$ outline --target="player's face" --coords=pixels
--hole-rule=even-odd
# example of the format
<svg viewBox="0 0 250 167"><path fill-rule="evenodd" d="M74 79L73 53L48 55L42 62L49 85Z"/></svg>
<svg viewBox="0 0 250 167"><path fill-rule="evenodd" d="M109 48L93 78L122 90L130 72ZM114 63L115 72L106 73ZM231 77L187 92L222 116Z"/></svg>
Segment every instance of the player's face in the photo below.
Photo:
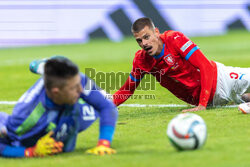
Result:
<svg viewBox="0 0 250 167"><path fill-rule="evenodd" d="M77 74L77 75L65 81L65 85L61 88L59 88L57 97L59 102L59 103L63 104L67 104L72 105L76 103L80 96L80 94L83 90L81 83L81 78L79 74Z"/></svg>
<svg viewBox="0 0 250 167"><path fill-rule="evenodd" d="M147 26L145 26L142 30L138 32L134 32L133 34L137 42L141 48L145 50L148 54L148 55L152 56L160 54L163 46L162 42L160 38L160 34L158 29L157 28L153 29L151 29Z"/></svg>

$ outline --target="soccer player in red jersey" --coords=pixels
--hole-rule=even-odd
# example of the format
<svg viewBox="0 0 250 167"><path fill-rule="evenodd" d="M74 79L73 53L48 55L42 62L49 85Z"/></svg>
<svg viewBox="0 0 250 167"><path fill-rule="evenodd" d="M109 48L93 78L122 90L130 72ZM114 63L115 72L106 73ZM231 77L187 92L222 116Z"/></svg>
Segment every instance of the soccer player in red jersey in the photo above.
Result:
<svg viewBox="0 0 250 167"><path fill-rule="evenodd" d="M133 67L129 77L125 83L113 96L114 103L118 106L127 100L134 92L145 74L152 74L160 84L171 92L180 99L188 103L197 106L193 108L184 110L182 112L205 110L208 104L211 105L221 105L226 104L230 101L233 101L237 103L250 102L250 68L245 68L227 67L222 64L207 59L196 44L180 32L174 31L165 31L162 35L154 25L151 19L144 17L135 21L132 26L132 32L137 42L142 49L136 52L133 62Z"/></svg>

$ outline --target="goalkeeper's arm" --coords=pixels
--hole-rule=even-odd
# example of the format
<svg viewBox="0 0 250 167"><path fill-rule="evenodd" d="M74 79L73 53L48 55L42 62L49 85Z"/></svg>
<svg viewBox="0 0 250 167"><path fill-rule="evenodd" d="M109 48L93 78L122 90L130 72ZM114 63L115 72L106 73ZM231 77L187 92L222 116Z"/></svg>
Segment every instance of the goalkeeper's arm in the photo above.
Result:
<svg viewBox="0 0 250 167"><path fill-rule="evenodd" d="M59 141L57 141L53 138L50 136L54 133L53 132L49 132L49 133L42 137L38 140L35 146L26 148L24 147L19 147L11 146L6 144L0 143L0 152L1 156L6 157L20 157L42 157L44 156L56 154L62 152L63 148L63 143Z"/></svg>
<svg viewBox="0 0 250 167"><path fill-rule="evenodd" d="M105 92L97 88L97 86L92 86L92 90L91 91L87 96L83 96L84 100L89 104L95 108L99 113L100 119L100 129L99 140L97 146L91 149L87 150L87 153L90 154L101 155L108 154L112 154L116 153L116 151L110 147L113 137L115 129L116 121L117 121L118 113L117 109L114 104L110 100L105 98Z"/></svg>

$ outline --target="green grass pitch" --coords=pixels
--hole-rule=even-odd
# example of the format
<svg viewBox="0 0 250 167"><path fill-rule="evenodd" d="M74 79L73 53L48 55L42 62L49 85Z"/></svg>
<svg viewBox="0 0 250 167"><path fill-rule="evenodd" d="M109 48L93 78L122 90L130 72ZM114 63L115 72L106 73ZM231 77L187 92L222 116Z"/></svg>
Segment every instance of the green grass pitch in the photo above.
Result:
<svg viewBox="0 0 250 167"><path fill-rule="evenodd" d="M31 159L12 159L0 158L0 166L8 167L19 166L40 166L67 167L71 166L78 167L88 166L91 167L100 167L104 166L113 167L129 167L133 166L138 167L157 167L162 166L177 167L181 166L190 167L237 167L250 166L249 156L250 150L250 119L249 115L243 115L235 108L212 108L205 111L197 112L206 122L208 130L208 138L204 147L199 150L179 152L174 149L170 144L166 135L166 130L168 122L182 110L187 107L168 108L168 107L163 108L153 107L139 108L119 107L119 118L112 146L117 150L118 154L109 156L95 156L83 154L89 148L95 146L98 138L98 121L87 130L79 135L75 151L70 153L65 153L55 156ZM82 72L87 68L94 68L98 71L108 72L115 71L130 72L135 51L139 49L136 43L133 39L129 38L120 43L112 43L106 40L94 40L87 44L33 47L22 48L4 49L0 49L0 101L15 101L40 77L29 72L28 67L29 62L35 59L39 59L49 57L53 55L64 55L68 57L78 64ZM249 32L241 31L234 31L222 36L198 37L192 39L201 49L208 58L225 64L231 66L250 67L250 37ZM163 88L156 84L156 90L152 91L136 91L135 94L154 94L156 99L147 99L143 100L133 99L128 100L125 104L186 104L176 98ZM0 105L0 110L10 113L13 106L9 105ZM110 94L116 91L111 89Z"/></svg>

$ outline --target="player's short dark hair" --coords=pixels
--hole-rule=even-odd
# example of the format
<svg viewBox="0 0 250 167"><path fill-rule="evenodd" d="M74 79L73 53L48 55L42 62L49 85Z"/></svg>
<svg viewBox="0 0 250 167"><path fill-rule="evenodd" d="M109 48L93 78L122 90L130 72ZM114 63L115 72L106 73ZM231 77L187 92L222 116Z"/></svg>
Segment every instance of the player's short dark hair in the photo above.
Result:
<svg viewBox="0 0 250 167"><path fill-rule="evenodd" d="M55 57L50 59L45 63L44 76L45 87L49 90L54 87L57 87L62 88L64 85L66 80L67 80L73 77L79 73L79 70L76 64L75 65L72 61L65 57Z"/></svg>
<svg viewBox="0 0 250 167"><path fill-rule="evenodd" d="M131 28L132 33L139 32L146 26L147 26L151 29L154 29L155 27L153 22L150 18L146 17L142 17L142 18L137 19L133 24Z"/></svg>

